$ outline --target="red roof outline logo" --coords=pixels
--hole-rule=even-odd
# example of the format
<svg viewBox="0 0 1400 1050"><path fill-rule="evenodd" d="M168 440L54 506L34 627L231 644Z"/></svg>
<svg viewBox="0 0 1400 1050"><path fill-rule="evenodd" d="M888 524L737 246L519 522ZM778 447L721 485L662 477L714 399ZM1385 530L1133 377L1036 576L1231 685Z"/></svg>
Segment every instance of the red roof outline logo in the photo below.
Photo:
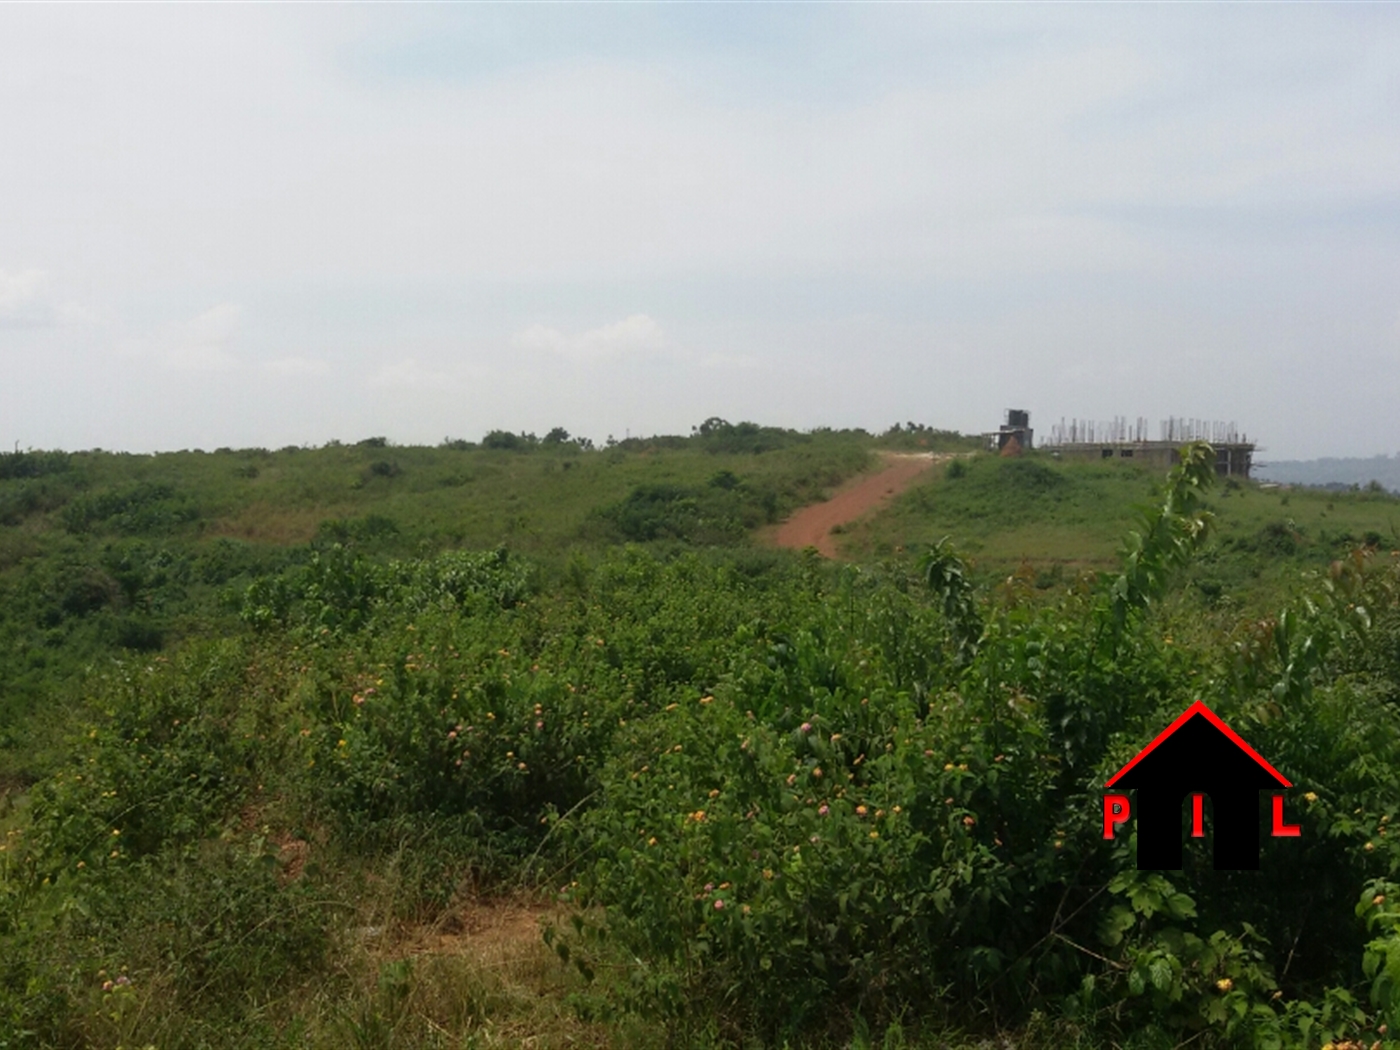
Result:
<svg viewBox="0 0 1400 1050"><path fill-rule="evenodd" d="M1203 702L1198 700L1190 706L1109 780L1105 786L1111 787L1130 770L1170 737L1195 715L1200 714L1242 751L1259 765L1283 787L1294 786L1256 751L1227 725Z"/></svg>

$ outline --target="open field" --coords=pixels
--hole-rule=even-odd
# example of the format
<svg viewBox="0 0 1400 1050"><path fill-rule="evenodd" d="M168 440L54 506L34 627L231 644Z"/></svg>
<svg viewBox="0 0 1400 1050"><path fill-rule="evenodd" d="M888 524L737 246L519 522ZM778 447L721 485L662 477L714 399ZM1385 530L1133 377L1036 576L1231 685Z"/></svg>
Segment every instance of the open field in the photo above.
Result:
<svg viewBox="0 0 1400 1050"><path fill-rule="evenodd" d="M870 441L852 433L769 438L775 446L756 454L739 442L676 439L664 446L636 439L605 450L585 450L569 443L523 449L394 447L375 441L308 449L184 452L145 456L92 452L71 454L63 471L7 482L0 513L7 527L8 550L71 521L61 516L74 501L97 494L159 488L146 521L93 519L69 530L122 535L151 534L203 539L224 537L252 544L283 546L315 540L323 523L350 522L372 517L381 522L375 541L386 550L493 545L507 540L520 549L548 552L585 540L590 517L643 485L702 487L728 472L743 495L752 495L765 512L778 515L809 501L865 464Z"/></svg>
<svg viewBox="0 0 1400 1050"><path fill-rule="evenodd" d="M96 656L147 651L237 627L228 600L254 579L337 543L380 558L505 544L555 572L574 551L597 551L624 542L743 546L754 530L821 496L869 463L877 439L858 433L799 434L753 425L716 425L690 438L636 439L597 451L570 443L517 442L517 447L394 448L380 439L313 449L182 452L145 456L97 452L5 456L0 477L0 772L13 765L29 712L70 687Z"/></svg>
<svg viewBox="0 0 1400 1050"><path fill-rule="evenodd" d="M926 547L948 535L987 580L1002 578L1025 565L1041 580L1069 580L1082 570L1112 570L1123 535L1131 528L1160 479L1146 468L1123 464L1059 463L1041 455L1009 460L981 455L925 476L878 516L866 520L841 537L840 548L847 558L863 559ZM1233 482L1220 484L1206 500L1214 519L1214 536L1188 574L1208 598L1267 603L1301 582L1303 572L1324 570L1332 561L1361 543L1388 549L1400 547L1400 501L1388 493L1364 490L1332 491Z"/></svg>
<svg viewBox="0 0 1400 1050"><path fill-rule="evenodd" d="M1400 807L1400 564L1390 553L1400 501L1377 492L1321 493L1216 483L1205 457L1162 479L1137 469L960 455L837 534L843 562L762 546L783 516L859 480L885 450L917 450L932 432L805 434L708 422L708 433L590 448L407 449L373 443L307 451L4 459L3 680L0 756L0 1047L916 1046L1281 1047L1390 1045L1400 993L1373 975L1400 956L1400 847L1386 834ZM1137 872L1130 841L1104 842L1097 797L1106 778L1189 703L1202 698L1298 785L1285 801L1303 836L1267 845L1259 873L1215 872L1197 843L1178 872Z"/></svg>

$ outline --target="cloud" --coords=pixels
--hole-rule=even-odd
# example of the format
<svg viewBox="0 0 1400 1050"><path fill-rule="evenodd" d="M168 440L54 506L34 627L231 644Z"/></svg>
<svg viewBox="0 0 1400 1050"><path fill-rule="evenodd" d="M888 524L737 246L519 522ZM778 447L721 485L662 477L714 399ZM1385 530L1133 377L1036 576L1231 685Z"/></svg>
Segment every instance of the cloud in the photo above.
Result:
<svg viewBox="0 0 1400 1050"><path fill-rule="evenodd" d="M702 356L698 363L702 368L711 369L746 370L757 368L762 365L762 361L758 356L751 354L711 353Z"/></svg>
<svg viewBox="0 0 1400 1050"><path fill-rule="evenodd" d="M368 386L382 388L394 388L421 391L441 391L460 387L466 377L458 370L435 368L421 364L414 356L385 364L368 379Z"/></svg>
<svg viewBox="0 0 1400 1050"><path fill-rule="evenodd" d="M569 335L541 324L533 324L514 336L511 344L521 349L541 351L559 356L578 363L588 364L642 357L655 358L659 357L672 358L682 356L655 320L644 314L634 314L620 321L574 335Z"/></svg>
<svg viewBox="0 0 1400 1050"><path fill-rule="evenodd" d="M126 355L154 360L165 368L176 371L213 372L228 372L241 367L241 361L231 353L229 348L238 330L241 312L239 307L230 303L222 303L202 312L190 320L165 324L150 338L124 341L119 348Z"/></svg>
<svg viewBox="0 0 1400 1050"><path fill-rule="evenodd" d="M0 422L58 443L115 441L201 443L212 426L259 446L264 427L305 427L297 441L368 426L401 437L475 428L683 429L710 414L802 425L881 425L911 417L969 429L992 425L1004 404L1023 403L1035 416L1221 412L1260 432L1280 457L1397 448L1375 430L1396 390L1380 360L1395 346L1400 125L1393 120L1400 9L1127 6L1103 9L843 5L798 12L784 5L568 11L449 4L401 10L260 5L101 9L78 21L52 5L9 7L0 41L0 185L0 345L31 380L0 385ZM126 336L139 361L127 420L113 421L107 354ZM1186 349L1245 378L1203 390L1192 371L1158 367ZM209 399L168 397L169 382ZM84 405L67 419L55 403Z"/></svg>
<svg viewBox="0 0 1400 1050"><path fill-rule="evenodd" d="M0 270L0 328L45 327L56 324L58 312L49 294L47 273L36 268L19 271Z"/></svg>
<svg viewBox="0 0 1400 1050"><path fill-rule="evenodd" d="M329 373L329 364L323 360L293 356L264 362L259 366L263 371L280 377L296 377L322 375Z"/></svg>

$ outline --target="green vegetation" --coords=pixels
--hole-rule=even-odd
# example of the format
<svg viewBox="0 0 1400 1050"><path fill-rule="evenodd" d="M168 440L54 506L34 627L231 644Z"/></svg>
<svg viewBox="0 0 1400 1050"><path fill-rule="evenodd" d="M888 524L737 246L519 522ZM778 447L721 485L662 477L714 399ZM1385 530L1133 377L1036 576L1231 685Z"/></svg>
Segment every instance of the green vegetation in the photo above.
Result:
<svg viewBox="0 0 1400 1050"><path fill-rule="evenodd" d="M1122 535L1130 527L1157 478L1141 465L1058 462L1035 455L1004 459L988 456L958 459L900 496L886 513L847 531L842 548L858 560L888 555L900 547L910 552L925 549L946 536L968 555L983 582L1002 580L1014 572L1030 572L1041 588L1071 585L1078 572L1111 570ZM1216 542L1203 551L1190 571L1187 585L1211 606L1268 609L1301 582L1305 571L1320 571L1357 546L1400 548L1400 499L1378 490L1336 491L1282 488L1228 479L1210 492L1206 502L1215 519Z"/></svg>
<svg viewBox="0 0 1400 1050"><path fill-rule="evenodd" d="M751 545L751 532L859 468L889 435L809 434L709 420L690 435L586 449L561 433L500 448L401 449L382 442L275 453L32 456L0 482L0 496L30 507L4 528L5 775L0 794L0 1047L836 1046L972 1046L997 1036L1027 1047L1371 1047L1400 1023L1400 846L1388 832L1400 804L1400 561L1375 546L1396 503L1380 494L1324 495L1219 485L1200 447L1164 483L1135 470L971 457L848 535L857 547L905 547L905 557L842 565ZM1205 701L1300 786L1287 801L1302 838L1267 842L1260 873L1214 872L1203 845L1190 842L1181 872L1137 872L1132 840L1103 841L1099 797L1104 780L1193 700ZM1035 529L1080 547L1026 549Z"/></svg>
<svg viewBox="0 0 1400 1050"><path fill-rule="evenodd" d="M234 629L233 605L221 598L336 543L382 558L506 544L554 569L563 565L570 549L597 550L624 540L746 544L752 528L777 521L870 463L872 438L859 432L795 432L710 419L689 438L632 439L598 451L557 429L544 437L491 434L480 445L446 440L440 448L396 448L382 438L310 449L185 452L146 456L97 452L4 454L0 462L0 775L28 775L47 761L39 731L67 715L86 669L114 656L150 651Z"/></svg>

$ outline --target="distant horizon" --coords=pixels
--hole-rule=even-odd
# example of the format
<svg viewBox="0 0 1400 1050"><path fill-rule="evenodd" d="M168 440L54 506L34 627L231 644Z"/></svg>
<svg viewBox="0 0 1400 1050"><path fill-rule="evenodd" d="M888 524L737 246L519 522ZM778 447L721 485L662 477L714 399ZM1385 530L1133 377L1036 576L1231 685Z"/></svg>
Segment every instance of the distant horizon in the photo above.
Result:
<svg viewBox="0 0 1400 1050"><path fill-rule="evenodd" d="M388 434L370 434L355 438L329 438L319 442L289 442L281 444L223 445L211 447L200 445L144 449L120 448L98 445L78 447L24 445L12 442L9 449L0 449L0 454L58 452L70 454L101 453L124 455L169 455L185 453L213 454L247 452L279 452L291 450L314 450L335 447L353 447L382 439L391 447L414 448L439 448L456 441L465 441L477 446L491 433L502 430L519 435L533 434L540 439L552 428L492 428L474 437L462 433L445 435L434 441L398 440ZM1350 456L1270 457L1264 447L1250 439L1256 446L1254 471L1267 471L1270 467L1296 464L1359 463L1374 461L1400 461L1400 452ZM690 436L702 420L684 430L658 431L644 434L610 433L600 437L570 432L569 441L587 440L598 450L606 448L609 436L618 444L628 441ZM733 419L732 423L748 423L806 434L828 431L857 431L878 439L897 424L874 427L856 425L839 427L820 424L809 427L785 427L759 420ZM914 422L933 430L959 434L964 437L978 437L994 428L971 431L915 420ZM1037 440L1035 450L1048 447ZM897 421L902 426L912 421Z"/></svg>

